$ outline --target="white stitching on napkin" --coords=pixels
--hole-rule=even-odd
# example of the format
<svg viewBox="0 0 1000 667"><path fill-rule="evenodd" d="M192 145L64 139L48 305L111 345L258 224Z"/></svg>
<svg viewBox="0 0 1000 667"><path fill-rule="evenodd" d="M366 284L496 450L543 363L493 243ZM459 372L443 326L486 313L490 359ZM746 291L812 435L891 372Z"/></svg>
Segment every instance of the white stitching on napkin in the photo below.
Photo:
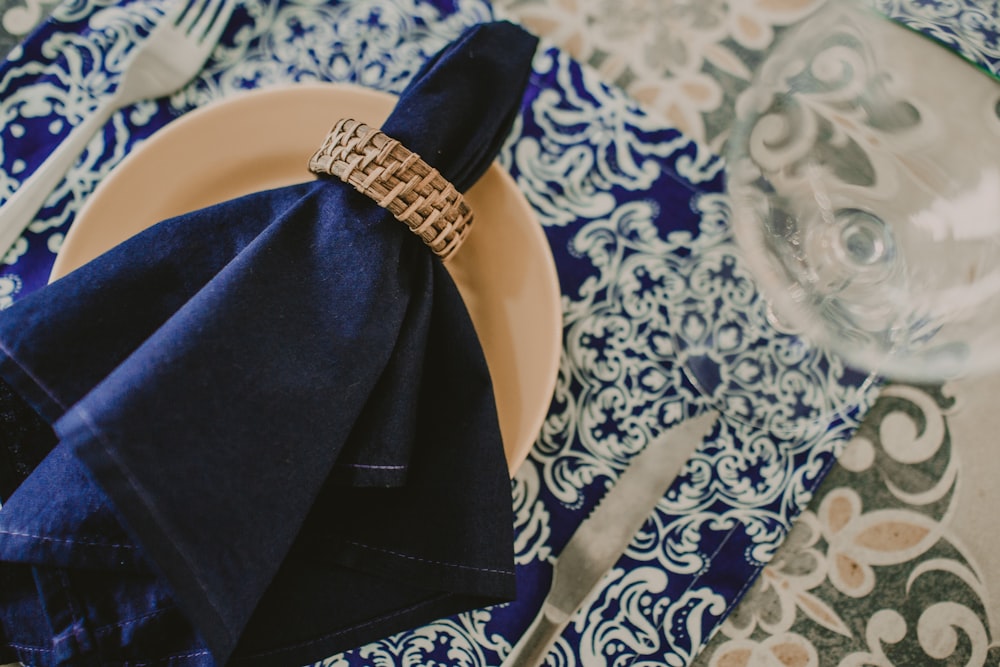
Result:
<svg viewBox="0 0 1000 667"><path fill-rule="evenodd" d="M12 531L0 529L0 534L4 534L16 537L24 537L38 539L44 541L87 546L98 546L128 549L136 549L136 545L126 544L120 544L94 541L84 540L76 540L64 538L59 538L29 533Z"/></svg>
<svg viewBox="0 0 1000 667"><path fill-rule="evenodd" d="M422 562L445 566L454 568L508 575L515 574L510 570L485 568L422 558L390 550L372 546L352 541L346 541L345 543L361 548L374 551L385 553L407 559Z"/></svg>
<svg viewBox="0 0 1000 667"><path fill-rule="evenodd" d="M157 508L148 501L147 495L141 487L137 486L135 481L114 454L107 436L84 406L78 404L69 412L78 415L84 427L87 428L100 445L105 455L118 469L124 480L131 488L137 499L144 505L146 510L155 517L159 518ZM174 547L189 575L203 591L207 592L211 590L204 581L198 569L194 567L194 561L188 552L179 542L175 542ZM222 626L228 639L237 640L239 633L225 621L226 617L220 608L214 596L206 594L202 598L211 608L215 613L217 623Z"/></svg>
<svg viewBox="0 0 1000 667"><path fill-rule="evenodd" d="M65 411L68 407L61 402L56 395L54 395L47 385L27 367L21 363L11 350L0 339L0 350L28 376L52 401Z"/></svg>
<svg viewBox="0 0 1000 667"><path fill-rule="evenodd" d="M8 641L8 646L17 650L24 651L31 653L52 653L54 649L46 647L30 645L12 641Z"/></svg>
<svg viewBox="0 0 1000 667"><path fill-rule="evenodd" d="M95 634L105 633L109 630L115 630L126 626L133 625L157 616L160 616L167 612L176 611L177 607L173 604L168 606L155 608L151 611L127 619L105 624L94 629ZM198 653L203 653L208 651L201 651Z"/></svg>
<svg viewBox="0 0 1000 667"><path fill-rule="evenodd" d="M401 470L407 467L403 465L382 465L372 464L350 463L334 463L335 467L348 468L373 469L378 470Z"/></svg>

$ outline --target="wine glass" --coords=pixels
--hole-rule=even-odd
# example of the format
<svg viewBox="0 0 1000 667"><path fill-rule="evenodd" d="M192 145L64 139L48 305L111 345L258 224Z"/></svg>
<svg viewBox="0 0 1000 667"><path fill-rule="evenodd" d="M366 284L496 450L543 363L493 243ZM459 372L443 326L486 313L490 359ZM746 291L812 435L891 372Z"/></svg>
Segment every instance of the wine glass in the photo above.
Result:
<svg viewBox="0 0 1000 667"><path fill-rule="evenodd" d="M762 63L753 84L738 102L736 119L727 146L727 187L732 207L730 225L745 261L770 306L773 323L793 330L858 369L906 381L929 382L1000 369L1000 82L990 74L937 41L934 30L926 33L889 19L868 6L853 1L833 0L786 35ZM954 26L935 33L955 40L973 24L956 19Z"/></svg>

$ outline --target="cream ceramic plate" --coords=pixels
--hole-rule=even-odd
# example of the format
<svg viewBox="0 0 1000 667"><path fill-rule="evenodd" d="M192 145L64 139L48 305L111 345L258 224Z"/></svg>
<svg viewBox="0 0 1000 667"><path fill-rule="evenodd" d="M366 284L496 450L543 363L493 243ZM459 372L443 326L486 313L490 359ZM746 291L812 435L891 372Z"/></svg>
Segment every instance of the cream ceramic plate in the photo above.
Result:
<svg viewBox="0 0 1000 667"><path fill-rule="evenodd" d="M396 98L384 93L349 85L307 84L250 92L197 109L165 127L140 146L109 174L89 199L67 235L53 267L51 280L62 276L143 229L163 219L255 191L298 183L312 178L305 165L336 119L346 115L378 127L391 111ZM506 172L494 165L466 195L477 218L466 242L448 264L479 334L494 383L500 425L511 473L524 461L539 431L554 390L561 347L560 293L554 263L546 240L529 205Z"/></svg>

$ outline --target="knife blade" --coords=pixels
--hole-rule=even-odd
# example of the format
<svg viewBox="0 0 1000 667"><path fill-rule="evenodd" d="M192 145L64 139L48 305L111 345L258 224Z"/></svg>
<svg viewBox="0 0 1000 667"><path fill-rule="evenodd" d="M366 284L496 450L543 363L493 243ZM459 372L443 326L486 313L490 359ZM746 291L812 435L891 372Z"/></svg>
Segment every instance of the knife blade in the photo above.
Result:
<svg viewBox="0 0 1000 667"><path fill-rule="evenodd" d="M587 518L581 523L555 562L551 587L536 617L504 661L502 667L534 667L542 663L549 649L576 611L605 574L614 565L670 486L686 462L713 427L719 416L717 411L710 411L680 423L650 442L634 458Z"/></svg>

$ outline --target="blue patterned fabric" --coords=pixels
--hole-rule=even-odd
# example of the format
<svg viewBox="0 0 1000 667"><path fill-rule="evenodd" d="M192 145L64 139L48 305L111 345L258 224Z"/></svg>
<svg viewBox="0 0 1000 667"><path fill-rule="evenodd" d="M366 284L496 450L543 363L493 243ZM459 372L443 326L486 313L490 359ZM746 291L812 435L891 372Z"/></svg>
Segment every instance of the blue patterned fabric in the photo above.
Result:
<svg viewBox="0 0 1000 667"><path fill-rule="evenodd" d="M1000 77L1000 3L994 0L875 0L876 7L888 17L939 42L995 77Z"/></svg>
<svg viewBox="0 0 1000 667"><path fill-rule="evenodd" d="M728 234L721 158L639 109L627 96L554 47L536 54L532 78L500 160L534 207L551 245L563 292L564 350L556 393L536 446L512 484L518 597L515 602L457 615L327 658L323 666L432 664L482 666L499 664L538 610L552 577L552 562L575 529L630 460L656 434L684 417L717 405L726 413L718 437L699 449L621 559L565 630L553 650L558 665L686 665L767 562L875 395L863 378L769 326L766 310ZM145 102L117 116L57 192L31 233L17 244L0 279L8 303L38 288L46 278L53 254L84 198L130 149L178 114L245 88L308 80L346 80L397 93L423 60L467 26L490 18L490 6L477 0L365 0L327 3L250 0L243 3L213 61L195 84L167 100ZM3 186L8 194L88 103L84 87L98 87L115 63L106 47L114 31L136 38L134 15L150 16L151 1L132 0L107 35L81 31L96 3L63 4L50 22L4 65L4 95L0 111L26 119L1 129ZM782 436L781 424L790 412L806 417L816 425L807 437ZM60 103L37 105L37 86L45 86Z"/></svg>

